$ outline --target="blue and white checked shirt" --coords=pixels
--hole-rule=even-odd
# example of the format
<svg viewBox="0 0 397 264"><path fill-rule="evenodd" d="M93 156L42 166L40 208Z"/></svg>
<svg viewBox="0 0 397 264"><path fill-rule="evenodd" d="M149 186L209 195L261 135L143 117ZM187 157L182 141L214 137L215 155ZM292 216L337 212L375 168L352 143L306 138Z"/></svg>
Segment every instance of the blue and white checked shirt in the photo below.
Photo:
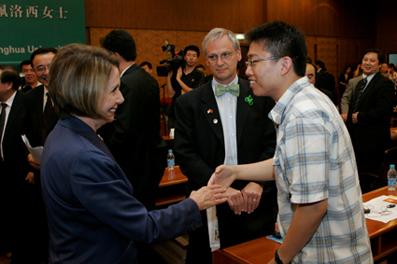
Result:
<svg viewBox="0 0 397 264"><path fill-rule="evenodd" d="M278 222L283 237L288 231L293 215L293 204L303 204L317 202L328 198L328 206L327 211L318 229L299 254L293 259L292 263L373 263L369 239L362 207L362 196L359 182L354 153L348 132L337 110L331 101L322 93L308 82L307 76L294 82L283 95L269 114L276 126L277 132L277 145L274 158L275 176L278 192L278 205L279 209Z"/></svg>

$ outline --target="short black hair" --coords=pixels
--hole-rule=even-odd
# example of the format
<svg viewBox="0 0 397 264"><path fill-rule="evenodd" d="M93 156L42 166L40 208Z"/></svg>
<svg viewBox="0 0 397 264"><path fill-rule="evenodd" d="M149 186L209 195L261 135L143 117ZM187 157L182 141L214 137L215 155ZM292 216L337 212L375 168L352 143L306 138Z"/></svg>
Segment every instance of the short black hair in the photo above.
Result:
<svg viewBox="0 0 397 264"><path fill-rule="evenodd" d="M197 57L201 56L200 55L200 50L198 46L194 45L189 45L185 47L184 50L184 54L188 53L186 52L190 50L191 51L193 51L197 53Z"/></svg>
<svg viewBox="0 0 397 264"><path fill-rule="evenodd" d="M39 48L34 51L31 55L30 58L31 65L33 68L33 61L35 57L36 56L38 55L50 53L57 54L57 49L55 48L50 47L47 47L43 48Z"/></svg>
<svg viewBox="0 0 397 264"><path fill-rule="evenodd" d="M19 87L22 83L22 81L20 77L17 72L13 70L8 69L3 71L2 70L0 77L0 82L3 83L12 83L12 86L13 90L18 90Z"/></svg>
<svg viewBox="0 0 397 264"><path fill-rule="evenodd" d="M249 42L263 43L264 47L276 58L280 58L287 56L291 58L293 62L293 67L296 74L301 77L305 76L307 52L305 40L303 34L297 30L294 26L288 24L282 21L272 21L274 22L269 22L255 28L246 34Z"/></svg>
<svg viewBox="0 0 397 264"><path fill-rule="evenodd" d="M111 52L116 52L127 61L134 61L137 57L135 40L133 38L127 31L123 30L113 30L107 34L101 42L102 47L106 49Z"/></svg>
<svg viewBox="0 0 397 264"><path fill-rule="evenodd" d="M144 61L139 64L140 67L147 66L148 66L149 69L152 69L153 68L151 63L148 61Z"/></svg>
<svg viewBox="0 0 397 264"><path fill-rule="evenodd" d="M370 48L366 50L363 56L363 58L365 54L370 53L376 53L378 57L379 64L381 64L385 62L385 57L382 53L380 49L376 48Z"/></svg>
<svg viewBox="0 0 397 264"><path fill-rule="evenodd" d="M317 59L319 60L315 60L315 64L319 66L319 67L325 71L327 70L325 63L321 60Z"/></svg>
<svg viewBox="0 0 397 264"><path fill-rule="evenodd" d="M31 65L31 61L29 60L25 60L21 61L21 62L19 66L20 71L22 71L22 67L25 65Z"/></svg>

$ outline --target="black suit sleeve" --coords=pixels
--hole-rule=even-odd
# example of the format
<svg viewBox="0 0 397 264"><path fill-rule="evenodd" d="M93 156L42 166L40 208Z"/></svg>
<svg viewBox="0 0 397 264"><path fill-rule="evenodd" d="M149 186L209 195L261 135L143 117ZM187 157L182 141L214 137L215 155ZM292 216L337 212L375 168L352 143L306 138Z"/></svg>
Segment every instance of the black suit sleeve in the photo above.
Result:
<svg viewBox="0 0 397 264"><path fill-rule="evenodd" d="M157 82L142 74L134 76L133 77L127 76L125 80L122 80L120 89L125 100L119 107L116 114L116 120L113 124L114 128L109 144L112 150L118 152L122 150L126 150L126 143L139 142L144 138L149 138L154 139L153 145L158 144L159 136L159 112L160 106Z"/></svg>
<svg viewBox="0 0 397 264"><path fill-rule="evenodd" d="M176 103L176 114L175 137L175 147L177 162L179 164L184 164L181 168L185 174L189 179L189 183L194 190L202 186L206 185L213 171L209 165L205 162L197 152L198 143L195 139L195 133L199 133L195 129L194 122L195 114L192 106L193 102L190 103L188 94L178 99Z"/></svg>
<svg viewBox="0 0 397 264"><path fill-rule="evenodd" d="M393 84L391 81L382 78L382 79L379 83L376 88L377 92L372 94L375 96L368 95L370 101L371 107L367 107L366 111L359 110L358 119L359 123L364 124L372 124L381 122L386 117L390 117L392 110L393 106L394 90Z"/></svg>

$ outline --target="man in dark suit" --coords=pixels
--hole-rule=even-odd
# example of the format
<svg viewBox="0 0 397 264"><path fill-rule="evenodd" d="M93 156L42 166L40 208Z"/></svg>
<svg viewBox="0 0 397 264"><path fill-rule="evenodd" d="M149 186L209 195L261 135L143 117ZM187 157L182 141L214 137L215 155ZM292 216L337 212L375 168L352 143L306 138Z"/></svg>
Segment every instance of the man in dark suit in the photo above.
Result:
<svg viewBox="0 0 397 264"><path fill-rule="evenodd" d="M0 206L1 210L0 225L0 255L2 250L11 250L13 263L29 263L28 259L31 257L29 249L30 245L25 244L27 237L24 231L31 228L26 222L30 206L30 186L25 180L28 170L29 165L26 159L27 151L22 141L21 136L23 134L24 126L25 110L23 100L23 96L17 90L20 84L20 78L16 72L9 70L4 70L0 76L0 137ZM1 249L1 242L5 244L5 248Z"/></svg>
<svg viewBox="0 0 397 264"><path fill-rule="evenodd" d="M166 153L160 158L159 149L159 145L161 141L160 132L160 105L159 88L156 80L140 67L135 62L137 55L135 42L133 38L127 31L121 30L112 30L104 39L102 43L104 48L113 53L113 55L119 63L119 69L121 73L121 84L120 89L125 99L124 103L117 108L115 120L110 127L106 127L101 134L116 160L120 165L134 187L135 195L143 204L149 208L154 206L154 194L157 188L162 175L166 160Z"/></svg>
<svg viewBox="0 0 397 264"><path fill-rule="evenodd" d="M57 50L53 48L40 48L31 53L31 61L33 69L42 85L39 86L27 93L25 97L26 105L28 110L27 127L28 129L27 136L32 146L43 146L46 138L49 133L55 125L58 119L54 109L52 100L48 96L48 91L49 69L51 63L57 52Z"/></svg>
<svg viewBox="0 0 397 264"><path fill-rule="evenodd" d="M373 182L368 177L364 177L369 172L378 174L384 155L384 150L390 146L390 121L393 109L393 104L394 92L393 83L379 73L379 66L382 60L379 50L374 49L367 51L363 57L361 66L363 71L362 75L350 80L341 101L342 116L349 130L355 152L361 187L364 193L373 189Z"/></svg>
<svg viewBox="0 0 397 264"><path fill-rule="evenodd" d="M337 103L337 97L338 99L339 95L337 95L336 90L335 77L328 71L324 62L320 60L315 60L315 64L318 69L317 68L315 87L321 90L333 101L336 106Z"/></svg>
<svg viewBox="0 0 397 264"><path fill-rule="evenodd" d="M23 93L26 93L35 88L40 84L38 81L36 74L33 69L30 60L25 60L20 63L20 72L23 74L24 82L20 89Z"/></svg>
<svg viewBox="0 0 397 264"><path fill-rule="evenodd" d="M180 97L176 103L176 111L175 146L177 162L189 180L189 186L192 190L206 185L215 168L221 164L241 164L259 161L270 157L274 154L275 138L275 131L272 123L266 116L275 104L269 97L255 97L250 89L248 81L238 78L237 73L237 65L241 58L241 53L239 43L232 32L225 29L215 28L208 33L203 42L203 49L207 59L207 63L213 74L211 81ZM258 237L273 232L275 219L276 205L276 195L274 183L263 185L253 182L238 182L227 190L229 196L228 204L217 206L216 210L219 226L220 246L225 247ZM186 263L211 263L211 253L207 226L189 234L189 244ZM207 223L206 215L203 215L203 222Z"/></svg>
<svg viewBox="0 0 397 264"><path fill-rule="evenodd" d="M33 89L29 92L25 94L25 104L27 112L25 126L26 124L26 135L32 147L43 146L46 139L49 133L54 127L58 119L58 116L54 109L52 100L48 95L49 68L57 52L55 48L40 48L31 53L31 61L32 67L36 74L41 85ZM34 214L30 216L33 228L32 227L33 236L37 239L31 246L36 253L39 260L46 261L48 256L48 238L47 221L44 206L42 199L40 181L40 164L29 154L27 158L31 166L27 178L32 184L35 190L32 198L34 205L33 209Z"/></svg>

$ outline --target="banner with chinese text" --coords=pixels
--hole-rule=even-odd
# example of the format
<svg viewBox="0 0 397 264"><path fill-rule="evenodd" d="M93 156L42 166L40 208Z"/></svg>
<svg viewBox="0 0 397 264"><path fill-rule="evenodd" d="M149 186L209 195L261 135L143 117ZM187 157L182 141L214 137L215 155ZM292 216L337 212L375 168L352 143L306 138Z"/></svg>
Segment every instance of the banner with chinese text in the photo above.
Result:
<svg viewBox="0 0 397 264"><path fill-rule="evenodd" d="M69 43L85 43L86 39L85 30L84 0L0 0L0 64L11 65L16 65L23 60L29 59L32 52L39 47L53 47L58 48Z"/></svg>

